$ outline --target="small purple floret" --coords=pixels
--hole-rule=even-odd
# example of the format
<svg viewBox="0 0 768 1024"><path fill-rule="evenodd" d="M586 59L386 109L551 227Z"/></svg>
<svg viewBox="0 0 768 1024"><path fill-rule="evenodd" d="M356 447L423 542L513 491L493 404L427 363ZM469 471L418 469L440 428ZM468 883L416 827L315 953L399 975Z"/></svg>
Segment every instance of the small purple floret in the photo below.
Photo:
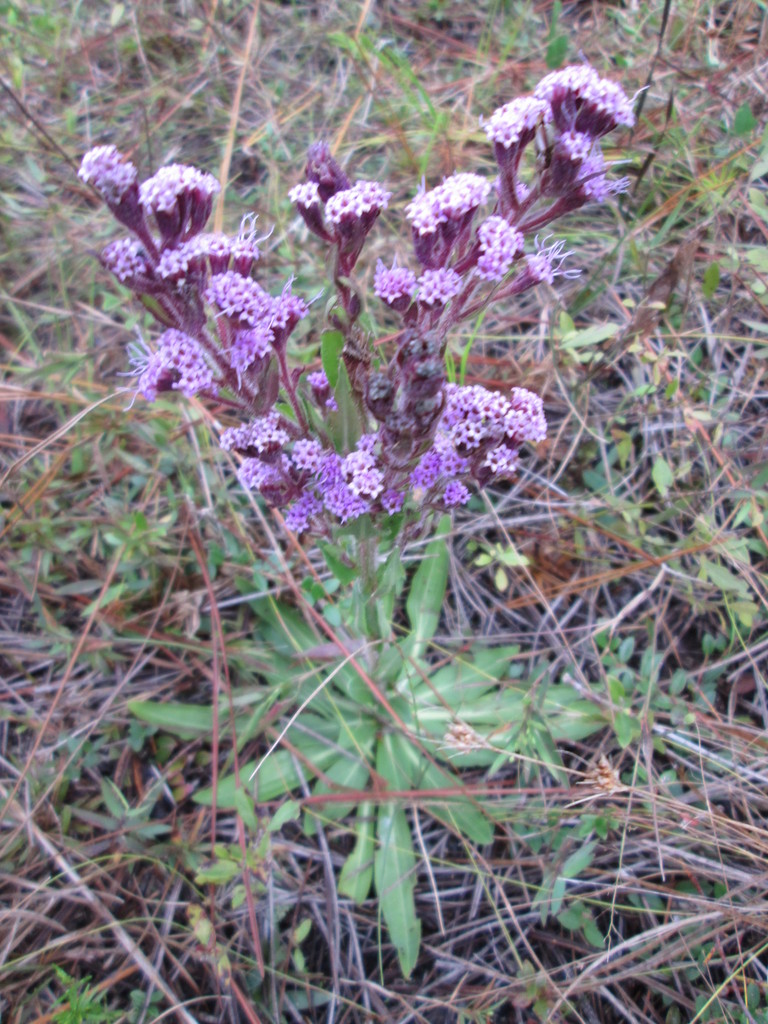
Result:
<svg viewBox="0 0 768 1024"><path fill-rule="evenodd" d="M135 166L121 154L119 150L113 145L96 146L86 153L82 160L78 175L85 183L93 185L109 202L119 202L137 182L137 171Z"/></svg>
<svg viewBox="0 0 768 1024"><path fill-rule="evenodd" d="M427 270L419 277L418 282L419 287L418 298L419 303L430 306L437 305L444 305L462 291L462 279L460 275L450 268L441 268L436 270Z"/></svg>

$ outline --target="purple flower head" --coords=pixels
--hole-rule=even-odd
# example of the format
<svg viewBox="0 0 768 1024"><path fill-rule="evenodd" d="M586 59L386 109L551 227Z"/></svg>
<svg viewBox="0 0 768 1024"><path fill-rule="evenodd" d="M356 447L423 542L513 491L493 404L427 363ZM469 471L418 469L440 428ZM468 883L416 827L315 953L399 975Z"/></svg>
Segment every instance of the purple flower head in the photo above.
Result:
<svg viewBox="0 0 768 1024"><path fill-rule="evenodd" d="M247 490L258 490L269 504L280 505L290 487L290 479L288 475L290 467L285 456L279 461L267 463L258 458L252 457L243 460L237 474L241 486Z"/></svg>
<svg viewBox="0 0 768 1024"><path fill-rule="evenodd" d="M323 370L318 370L308 374L306 379L312 391L313 398L317 406L321 408L327 408L333 411L338 411L338 407L334 396L333 396L327 376Z"/></svg>
<svg viewBox="0 0 768 1024"><path fill-rule="evenodd" d="M353 187L336 192L326 202L326 218L333 226L340 253L344 259L344 271L349 272L358 256L367 235L382 210L386 209L391 195L378 182L358 180Z"/></svg>
<svg viewBox="0 0 768 1024"><path fill-rule="evenodd" d="M158 352L166 369L178 375L176 382L172 385L174 389L180 390L190 398L199 392L216 393L217 388L213 373L205 358L203 351L195 339L181 331L172 328L165 331L158 341Z"/></svg>
<svg viewBox="0 0 768 1024"><path fill-rule="evenodd" d="M308 181L317 184L319 198L324 203L339 191L349 189L351 185L349 178L332 155L328 144L320 141L312 144L308 151L308 157L305 172Z"/></svg>
<svg viewBox="0 0 768 1024"><path fill-rule="evenodd" d="M224 272L228 269L233 250L233 241L231 237L222 233L200 233L179 247L178 251L184 253L190 266L199 271L209 269L211 274L216 275Z"/></svg>
<svg viewBox="0 0 768 1024"><path fill-rule="evenodd" d="M354 493L350 486L344 483L339 483L322 492L322 499L326 509L343 523L356 519L370 510L370 503L361 496Z"/></svg>
<svg viewBox="0 0 768 1024"><path fill-rule="evenodd" d="M314 206L320 206L324 205L320 199L319 188L318 184L313 181L308 181L297 184L290 189L288 195L290 201L301 208L308 209Z"/></svg>
<svg viewBox="0 0 768 1024"><path fill-rule="evenodd" d="M518 459L518 450L503 444L490 450L486 456L481 466L481 472L486 469L491 476L501 479L507 479L515 475Z"/></svg>
<svg viewBox="0 0 768 1024"><path fill-rule="evenodd" d="M533 140L540 125L548 123L553 116L547 100L531 97L516 99L495 110L488 121L483 124L484 131L494 146L494 154L500 170L500 193L501 207L504 212L517 209L520 202L518 194L518 168L522 154L528 144Z"/></svg>
<svg viewBox="0 0 768 1024"><path fill-rule="evenodd" d="M487 137L496 146L508 151L520 152L534 137L539 124L548 123L552 117L549 105L544 98L536 96L516 98L494 111L489 119L481 124Z"/></svg>
<svg viewBox="0 0 768 1024"><path fill-rule="evenodd" d="M427 191L422 187L415 197L405 208L405 215L412 225L412 229L415 236L433 235L438 231L439 225L445 221L445 213L441 210L440 205L435 196L435 190Z"/></svg>
<svg viewBox="0 0 768 1024"><path fill-rule="evenodd" d="M419 290L418 295L418 300L420 304L429 306L444 305L462 291L462 277L450 268L441 268L436 270L426 270L418 279Z"/></svg>
<svg viewBox="0 0 768 1024"><path fill-rule="evenodd" d="M476 210L487 197L491 189L491 183L481 176L471 173L456 173L431 190L421 190L405 209L406 217L410 220L416 256L424 268L435 269L445 266L454 248L460 249L465 245L470 224Z"/></svg>
<svg viewBox="0 0 768 1024"><path fill-rule="evenodd" d="M502 217L492 216L485 220L478 228L478 240L481 252L477 264L477 272L480 277L491 282L499 282L505 277L513 261L523 250L524 239L522 233L513 227Z"/></svg>
<svg viewBox="0 0 768 1024"><path fill-rule="evenodd" d="M391 193L386 191L380 184L374 181L364 181L358 180L353 187L335 193L326 203L326 212L329 220L338 227L342 228L347 225L374 217L387 207Z"/></svg>
<svg viewBox="0 0 768 1024"><path fill-rule="evenodd" d="M142 235L146 233L143 212L140 206L136 167L113 145L105 145L92 148L84 155L78 174L82 181L93 186L103 197L116 219L131 230Z"/></svg>
<svg viewBox="0 0 768 1024"><path fill-rule="evenodd" d="M260 257L259 242L266 240L271 232L266 235L258 236L256 228L257 215L249 213L242 218L237 235L231 241L232 269L246 277L250 274L254 265Z"/></svg>
<svg viewBox="0 0 768 1024"><path fill-rule="evenodd" d="M153 214L161 234L164 247L177 245L201 231L211 213L213 198L220 190L219 182L211 175L191 166L174 164L162 168L152 177L143 182L139 189L139 199L147 214Z"/></svg>
<svg viewBox="0 0 768 1024"><path fill-rule="evenodd" d="M265 322L261 321L254 327L236 331L229 353L230 364L237 374L239 379L243 373L255 364L259 365L271 356L273 337L272 332Z"/></svg>
<svg viewBox="0 0 768 1024"><path fill-rule="evenodd" d="M358 449L345 457L342 462L342 474L352 493L359 497L370 499L375 499L383 491L384 474L378 467L376 458L372 452Z"/></svg>
<svg viewBox="0 0 768 1024"><path fill-rule="evenodd" d="M297 207L300 214L310 230L316 235L327 242L332 242L332 236L325 227L323 210L325 204L321 201L319 186L314 180L295 185L288 193L290 199Z"/></svg>
<svg viewBox="0 0 768 1024"><path fill-rule="evenodd" d="M148 402L154 402L159 393L170 390L173 386L173 376L166 366L162 353L158 352L152 352L143 360L144 366L138 380L137 389Z"/></svg>
<svg viewBox="0 0 768 1024"><path fill-rule="evenodd" d="M504 439L511 446L517 449L523 442L535 443L546 439L547 425L540 396L524 388L513 388L509 396L509 408L504 417Z"/></svg>
<svg viewBox="0 0 768 1024"><path fill-rule="evenodd" d="M388 489L382 494L380 499L381 505L386 513L391 516L401 511L403 506L405 497L404 493L395 489Z"/></svg>
<svg viewBox="0 0 768 1024"><path fill-rule="evenodd" d="M374 279L374 288L375 294L394 310L400 313L404 312L410 305L417 288L416 278L414 273L408 268L398 267L394 261L391 268L387 268L380 259L377 263Z"/></svg>
<svg viewBox="0 0 768 1024"><path fill-rule="evenodd" d="M432 443L410 475L410 482L413 489L418 492L433 493L439 488L445 486L468 472L470 464L467 459L457 454L452 438L442 425L441 421Z"/></svg>
<svg viewBox="0 0 768 1024"><path fill-rule="evenodd" d="M135 190L137 175L136 167L113 145L105 145L92 148L83 157L78 175L82 181L93 186L103 197L111 208L120 204Z"/></svg>
<svg viewBox="0 0 768 1024"><path fill-rule="evenodd" d="M568 130L557 137L548 155L548 166L542 176L542 193L548 196L559 196L566 195L573 191L575 183L582 173L582 166L591 156L596 145L594 139L586 133Z"/></svg>
<svg viewBox="0 0 768 1024"><path fill-rule="evenodd" d="M450 253L450 247L446 246L439 232L440 227L447 219L435 196L435 190L426 191L423 187L405 209L405 213L412 226L412 236L415 254L423 268L436 269L444 265Z"/></svg>
<svg viewBox="0 0 768 1024"><path fill-rule="evenodd" d="M450 508L465 504L470 500L471 494L465 484L459 481L453 480L447 484L443 494L443 501L446 507Z"/></svg>
<svg viewBox="0 0 768 1024"><path fill-rule="evenodd" d="M312 523L323 511L323 504L312 491L307 491L292 504L285 517L285 524L288 529L297 534L303 533L311 529Z"/></svg>
<svg viewBox="0 0 768 1024"><path fill-rule="evenodd" d="M591 200L600 203L604 202L613 195L620 194L627 190L630 182L628 177L612 180L607 179L605 172L606 165L600 149L596 147L588 159L582 164L578 187L580 195L587 201Z"/></svg>
<svg viewBox="0 0 768 1024"><path fill-rule="evenodd" d="M538 236L535 240L537 247L536 252L526 257L526 269L515 279L516 291L521 291L530 286L543 282L551 284L556 276L562 276L572 278L579 276L581 271L577 269L561 270L562 264L569 256L573 255L573 251L564 251L566 245L562 240L547 246L539 245Z"/></svg>
<svg viewBox="0 0 768 1024"><path fill-rule="evenodd" d="M284 287L280 296L273 300L271 321L269 325L274 336L273 344L277 347L284 345L288 337L295 327L297 323L307 315L309 308L305 301L291 292L291 282L289 281Z"/></svg>
<svg viewBox="0 0 768 1024"><path fill-rule="evenodd" d="M342 466L342 459L334 452L328 452L322 458L318 474L318 491L327 511L344 523L357 518L370 509L370 503L352 490L346 481Z"/></svg>
<svg viewBox="0 0 768 1024"><path fill-rule="evenodd" d="M436 203L447 221L462 222L467 215L473 213L486 199L491 189L491 183L480 175L462 172L454 174L444 179L442 183L433 190Z"/></svg>
<svg viewBox="0 0 768 1024"><path fill-rule="evenodd" d="M620 125L631 127L635 122L631 102L618 84L600 77L594 69L587 65L575 65L550 73L537 85L533 96L549 103L556 127L562 133L572 131L585 133L595 140Z"/></svg>
<svg viewBox="0 0 768 1024"><path fill-rule="evenodd" d="M447 384L445 388L446 396L446 406L439 427L448 437L459 454L466 457L491 444L498 445L504 438L507 431L507 418L514 408L511 402L501 393L490 391L480 385L462 386Z"/></svg>
<svg viewBox="0 0 768 1024"><path fill-rule="evenodd" d="M187 245L183 245L176 249L166 249L161 254L157 266L157 276L162 279L177 286L183 285L190 267L190 253Z"/></svg>
<svg viewBox="0 0 768 1024"><path fill-rule="evenodd" d="M220 445L225 451L234 450L250 456L273 457L291 439L282 424L280 415L273 409L269 414L237 427L227 429L221 434Z"/></svg>
<svg viewBox="0 0 768 1024"><path fill-rule="evenodd" d="M275 300L253 280L230 270L212 277L204 296L208 303L215 306L237 326L246 325L254 328L260 320L271 321Z"/></svg>
<svg viewBox="0 0 768 1024"><path fill-rule="evenodd" d="M375 433L368 433L360 436L356 446L359 451L373 454L375 450L378 440L378 435Z"/></svg>
<svg viewBox="0 0 768 1024"><path fill-rule="evenodd" d="M436 445L428 449L410 475L411 487L417 490L428 491L432 489L441 477L443 469L443 460L442 453Z"/></svg>
<svg viewBox="0 0 768 1024"><path fill-rule="evenodd" d="M109 243L101 253L101 260L104 266L122 282L134 290L139 292L144 291L151 286L153 279L152 271L147 259L146 253L142 245L137 241L129 238L122 238Z"/></svg>
<svg viewBox="0 0 768 1024"><path fill-rule="evenodd" d="M307 471L314 474L318 473L322 467L325 452L319 440L315 439L300 438L294 444L291 458L294 465L297 469Z"/></svg>

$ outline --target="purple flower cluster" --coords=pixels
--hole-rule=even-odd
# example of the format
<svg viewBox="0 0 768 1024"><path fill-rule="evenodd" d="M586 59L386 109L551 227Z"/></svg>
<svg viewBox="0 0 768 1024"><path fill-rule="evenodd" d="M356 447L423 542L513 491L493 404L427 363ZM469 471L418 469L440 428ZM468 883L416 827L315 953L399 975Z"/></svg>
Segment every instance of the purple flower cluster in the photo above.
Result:
<svg viewBox="0 0 768 1024"><path fill-rule="evenodd" d="M538 442L546 438L546 422L540 397L522 388L514 388L508 397L479 386L445 385L445 404L430 444L413 466L395 466L387 458L384 431L362 435L353 450L344 457L315 437L295 439L288 456L289 434L277 413L223 432L221 446L245 454L239 477L245 487L280 495L277 503L287 508L286 525L296 532L320 532L330 524L344 524L365 514L390 516L401 511L408 498L416 507L450 508L468 503L471 496L470 484L485 486L492 478L505 479L515 474L521 444Z"/></svg>
<svg viewBox="0 0 768 1024"><path fill-rule="evenodd" d="M307 226L329 248L336 299L328 304L328 326L343 337L338 389L332 388L324 370L289 365L288 341L310 307L288 284L275 296L252 276L260 254L252 217L245 218L238 236L203 231L220 187L214 176L189 166L171 164L141 183L135 166L113 146L96 146L82 160L80 179L95 188L130 235L112 242L102 251L102 264L146 303L164 329L156 343L133 357L139 392L149 401L172 390L213 400L240 412L245 422L222 431L221 448L239 457L239 481L285 512L285 523L292 531L330 535L338 527L366 515L378 520L403 513L406 523L423 519L423 510L464 506L474 489L514 475L523 444L534 444L546 438L546 422L540 397L519 387L505 394L477 386L459 386L446 381L445 352L449 328L494 302L575 272L561 269L570 253L537 233L564 213L623 191L626 182L608 180L599 140L614 127L633 124L632 106L621 88L585 65L547 74L531 96L513 100L495 111L483 125L499 169L495 181L474 173L454 173L430 190L423 186L405 208L416 266L376 264L373 291L400 322L386 359L361 326L363 303L352 274L371 230L392 196L378 181L351 180L323 142L310 147L303 181L288 193ZM523 163L524 151L535 146L535 159Z"/></svg>
<svg viewBox="0 0 768 1024"><path fill-rule="evenodd" d="M100 256L105 267L137 295L152 297L149 307L166 329L152 349L146 349L135 361L139 392L152 402L159 393L171 390L212 398L227 390L231 402L248 414L268 412L279 395L279 375L271 371L272 364L282 360L289 335L308 312L308 305L287 286L278 297L270 294L250 276L260 254L252 218L246 217L237 236L203 232L220 185L212 175L182 164L168 165L140 184L135 166L113 146L98 146L84 155L79 176L100 193L120 223L128 227L132 234L109 243Z"/></svg>

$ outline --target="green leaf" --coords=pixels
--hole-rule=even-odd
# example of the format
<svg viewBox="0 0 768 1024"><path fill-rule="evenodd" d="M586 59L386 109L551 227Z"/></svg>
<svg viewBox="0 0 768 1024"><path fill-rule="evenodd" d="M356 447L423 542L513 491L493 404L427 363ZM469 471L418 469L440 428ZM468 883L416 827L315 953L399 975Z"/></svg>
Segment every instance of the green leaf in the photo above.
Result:
<svg viewBox="0 0 768 1024"><path fill-rule="evenodd" d="M546 64L548 68L553 70L558 68L562 65L568 50L568 45L569 41L567 36L562 35L556 37L549 42L547 46L545 58Z"/></svg>
<svg viewBox="0 0 768 1024"><path fill-rule="evenodd" d="M564 334L561 344L561 348L578 348L596 345L615 336L620 328L616 323L609 323L603 324L596 324L580 330L573 330Z"/></svg>
<svg viewBox="0 0 768 1024"><path fill-rule="evenodd" d="M241 872L241 865L232 859L218 859L209 865L199 870L195 877L195 881L197 885L212 884L225 884L229 882Z"/></svg>
<svg viewBox="0 0 768 1024"><path fill-rule="evenodd" d="M703 557L701 559L701 566L704 570L707 578L717 587L725 591L732 591L746 596L748 592L747 584L741 577L737 576L720 563L713 562Z"/></svg>
<svg viewBox="0 0 768 1024"><path fill-rule="evenodd" d="M457 798L425 803L425 809L438 820L451 825L463 836L480 846L489 844L493 837L493 823L478 804L469 798ZM413 781L413 786L425 789L438 789L453 785L458 788L461 784L460 780L450 772L443 770L429 762L421 754L422 766L420 776Z"/></svg>
<svg viewBox="0 0 768 1024"><path fill-rule="evenodd" d="M344 338L342 332L338 330L325 331L321 338L321 357L322 365L331 389L335 389L338 381Z"/></svg>
<svg viewBox="0 0 768 1024"><path fill-rule="evenodd" d="M566 879L574 879L579 877L592 862L596 841L593 840L585 844L569 856L565 861L559 871L559 876Z"/></svg>
<svg viewBox="0 0 768 1024"><path fill-rule="evenodd" d="M101 788L102 798L109 813L115 818L120 820L127 816L130 810L130 806L124 795L110 779L103 777L101 779Z"/></svg>
<svg viewBox="0 0 768 1024"><path fill-rule="evenodd" d="M335 548L328 544L322 544L320 545L327 567L336 580L337 579L342 586L347 586L359 575L359 571L357 567L350 565L343 561L339 551Z"/></svg>
<svg viewBox="0 0 768 1024"><path fill-rule="evenodd" d="M382 915L391 940L396 948L403 976L407 979L411 974L418 958L421 933L421 923L416 915L414 898L416 857L414 851L410 827L404 810L390 801L380 804L377 825L378 846L374 859L374 880Z"/></svg>
<svg viewBox="0 0 768 1024"><path fill-rule="evenodd" d="M274 833L280 830L286 823L296 820L300 813L300 804L295 800L288 800L282 804L276 811L269 822L268 828L269 832Z"/></svg>
<svg viewBox="0 0 768 1024"><path fill-rule="evenodd" d="M405 571L403 567L399 549L395 547L377 573L377 588L375 602L379 633L382 638L386 638L390 635L396 602L402 590L405 580Z"/></svg>
<svg viewBox="0 0 768 1024"><path fill-rule="evenodd" d="M340 873L337 887L338 893L351 899L357 904L362 903L369 895L373 874L374 852L374 805L370 800L360 804L356 817L354 828L356 836L355 845L344 864Z"/></svg>
<svg viewBox="0 0 768 1024"><path fill-rule="evenodd" d="M733 127L736 134L741 135L747 135L754 131L758 123L753 114L748 103L746 102L737 109L734 119Z"/></svg>
<svg viewBox="0 0 768 1024"><path fill-rule="evenodd" d="M652 478L657 490L662 498L666 498L674 481L674 476L669 465L663 457L658 456L655 461L651 472Z"/></svg>
<svg viewBox="0 0 768 1024"><path fill-rule="evenodd" d="M258 828L258 820L255 811L253 798L241 788L236 790L234 796L235 808L246 827L251 831L255 833Z"/></svg>
<svg viewBox="0 0 768 1024"><path fill-rule="evenodd" d="M210 707L180 703L163 703L152 701L128 701L128 707L131 713L144 722L157 726L182 739L196 738L201 734L211 734L213 730L213 713Z"/></svg>
<svg viewBox="0 0 768 1024"><path fill-rule="evenodd" d="M331 435L336 451L344 453L353 451L362 432L359 413L345 365L340 361L337 371L337 382L334 389L334 395L338 409L328 414L327 421L331 429Z"/></svg>
<svg viewBox="0 0 768 1024"><path fill-rule="evenodd" d="M569 778L564 769L560 755L550 731L542 721L537 720L532 723L530 735L532 744L539 758L547 767L555 779L559 781L561 785L565 786L569 785Z"/></svg>
<svg viewBox="0 0 768 1024"><path fill-rule="evenodd" d="M720 281L720 270L718 262L712 262L707 267L703 275L702 290L706 299L711 299L716 291Z"/></svg>
<svg viewBox="0 0 768 1024"><path fill-rule="evenodd" d="M335 762L324 773L324 777L316 783L313 791L315 795L338 793L346 789L360 791L364 789L370 776L370 766L356 755L348 756L340 754ZM324 820L337 820L347 816L353 809L354 803L332 801L322 807L319 816Z"/></svg>
<svg viewBox="0 0 768 1024"><path fill-rule="evenodd" d="M621 711L616 714L613 724L616 736L622 748L626 748L633 740L639 737L641 731L640 724L637 720L625 712Z"/></svg>
<svg viewBox="0 0 768 1024"><path fill-rule="evenodd" d="M445 597L449 562L449 550L443 538L439 536L427 545L425 553L413 578L406 603L406 609L411 628L409 639L408 652L412 658L416 659L422 656L427 644L436 631ZM450 524L448 517L443 517L437 532L445 535Z"/></svg>
<svg viewBox="0 0 768 1024"><path fill-rule="evenodd" d="M338 751L327 745L302 741L300 750L310 764L302 764L300 774L293 756L286 750L275 750L261 766L255 779L251 781L250 777L259 762L253 761L240 767L241 786L254 787L256 795L255 799L259 801L271 800L297 789L305 779L310 778L318 771L324 771L338 756ZM237 809L236 795L238 788L234 774L219 780L217 792L217 805L222 809ZM193 798L195 802L210 807L213 802L213 787L209 787L195 794Z"/></svg>

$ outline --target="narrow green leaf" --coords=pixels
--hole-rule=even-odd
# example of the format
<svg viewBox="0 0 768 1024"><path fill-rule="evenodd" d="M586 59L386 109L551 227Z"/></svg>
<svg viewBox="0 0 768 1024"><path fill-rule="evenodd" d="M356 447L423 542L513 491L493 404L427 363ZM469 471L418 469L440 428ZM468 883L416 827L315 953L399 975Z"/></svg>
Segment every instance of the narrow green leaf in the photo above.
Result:
<svg viewBox="0 0 768 1024"><path fill-rule="evenodd" d="M666 498L674 481L674 475L669 465L663 457L658 456L655 461L651 472L652 478L657 490L662 498Z"/></svg>
<svg viewBox="0 0 768 1024"><path fill-rule="evenodd" d="M567 786L569 782L568 776L563 767L561 757L551 734L545 723L537 719L534 723L531 737L533 745L539 758L548 768L551 773L562 785Z"/></svg>
<svg viewBox="0 0 768 1024"><path fill-rule="evenodd" d="M437 537L427 547L423 558L413 578L406 603L406 609L411 628L408 653L415 659L422 656L428 642L433 636L437 628L446 591L449 561L449 550L443 538ZM438 532L447 532L449 521L445 516Z"/></svg>
<svg viewBox="0 0 768 1024"><path fill-rule="evenodd" d="M180 703L163 703L152 701L129 701L128 706L130 712L142 721L159 727L170 733L183 739L196 737L213 731L213 713L210 707Z"/></svg>
<svg viewBox="0 0 768 1024"><path fill-rule="evenodd" d="M749 104L746 102L737 109L733 122L734 132L739 135L747 135L754 131L758 123L751 110Z"/></svg>
<svg viewBox="0 0 768 1024"><path fill-rule="evenodd" d="M273 833L279 831L286 823L296 820L300 813L300 804L295 800L288 800L279 807L272 817L269 823L268 830Z"/></svg>
<svg viewBox="0 0 768 1024"><path fill-rule="evenodd" d="M480 846L486 845L491 842L493 835L493 823L478 804L470 799L457 797L452 799L445 799L438 802L425 804L425 809L438 820L452 825L463 836ZM437 789L452 785L460 786L460 780L447 770L442 770L422 757L422 769L420 777L414 781L414 786L423 789Z"/></svg>
<svg viewBox="0 0 768 1024"><path fill-rule="evenodd" d="M565 349L574 349L596 345L615 336L618 332L619 328L618 324L609 322L605 324L596 324L586 328L569 332L563 338L561 347Z"/></svg>
<svg viewBox="0 0 768 1024"><path fill-rule="evenodd" d="M346 789L359 791L364 789L370 776L370 766L356 756L349 756L339 755L337 759L324 773L324 777L316 783L313 791L315 795L338 793ZM352 811L354 803L332 801L325 805L319 813L323 819L337 820L344 817Z"/></svg>
<svg viewBox="0 0 768 1024"><path fill-rule="evenodd" d="M258 821L255 810L253 797L242 788L235 790L234 797L235 809L240 816L245 826L251 831L255 833L258 828Z"/></svg>
<svg viewBox="0 0 768 1024"><path fill-rule="evenodd" d="M241 867L235 860L217 860L208 866L200 869L195 876L195 881L198 885L211 884L225 884L229 882L241 872Z"/></svg>
<svg viewBox="0 0 768 1024"><path fill-rule="evenodd" d="M254 761L242 766L240 770L241 786L254 787L256 801L271 800L297 789L303 780L313 777L314 771L307 765L302 765L302 772L300 776L293 757L287 750L279 750L272 753L261 766L255 779L251 782L250 777L259 762ZM337 751L325 745L302 743L302 751L311 765L318 771L324 771L338 756ZM222 809L236 809L236 793L238 788L234 774L219 780L217 795L217 804ZM213 804L213 787L208 787L193 795L194 802L207 806Z"/></svg>
<svg viewBox="0 0 768 1024"><path fill-rule="evenodd" d="M411 974L418 958L421 933L421 923L416 915L414 898L416 857L413 846L410 827L404 810L390 802L381 804L378 815L377 830L378 846L374 859L374 879L382 915L391 940L397 951L403 976L407 979Z"/></svg>
<svg viewBox="0 0 768 1024"><path fill-rule="evenodd" d="M360 804L356 817L354 829L356 836L355 844L341 870L337 888L340 895L350 898L357 904L362 903L369 895L373 874L374 852L374 805L370 800Z"/></svg>
<svg viewBox="0 0 768 1024"><path fill-rule="evenodd" d="M340 552L329 544L320 544L327 567L343 587L352 582L359 574L359 570L354 566L348 564L343 561Z"/></svg>
<svg viewBox="0 0 768 1024"><path fill-rule="evenodd" d="M341 360L341 353L344 342L343 334L338 329L324 332L321 338L321 356L322 366L332 390L336 388L339 374L339 368Z"/></svg>
<svg viewBox="0 0 768 1024"><path fill-rule="evenodd" d="M569 856L563 864L559 872L560 877L567 879L574 879L579 877L583 872L592 862L596 841L593 840L585 844Z"/></svg>
<svg viewBox="0 0 768 1024"><path fill-rule="evenodd" d="M357 406L345 365L340 361L337 371L337 382L333 392L337 405L337 411L329 413L328 422L331 427L332 438L336 450L340 452L350 452L354 450L361 433L361 424Z"/></svg>
<svg viewBox="0 0 768 1024"><path fill-rule="evenodd" d="M616 736L622 748L626 748L634 739L639 737L641 729L638 721L625 712L621 711L615 715L613 726Z"/></svg>
<svg viewBox="0 0 768 1024"><path fill-rule="evenodd" d="M711 299L716 291L720 281L720 270L718 262L712 262L707 267L703 275L702 290L706 299Z"/></svg>

